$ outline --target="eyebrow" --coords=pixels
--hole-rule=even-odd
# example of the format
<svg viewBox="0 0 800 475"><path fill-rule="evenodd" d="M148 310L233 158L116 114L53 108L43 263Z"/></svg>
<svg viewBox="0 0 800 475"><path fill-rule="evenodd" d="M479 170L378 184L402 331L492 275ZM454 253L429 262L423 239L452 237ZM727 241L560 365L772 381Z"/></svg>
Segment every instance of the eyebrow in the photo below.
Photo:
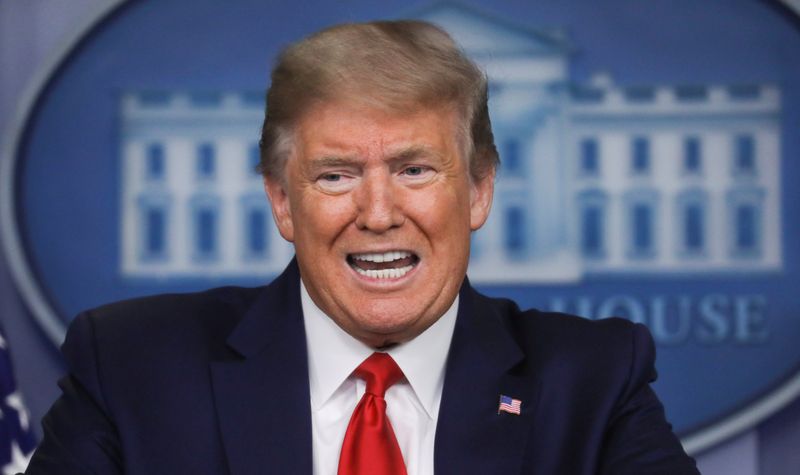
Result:
<svg viewBox="0 0 800 475"><path fill-rule="evenodd" d="M354 157L340 156L325 156L315 159L311 162L311 166L315 168L337 167L348 166L353 166L358 164L362 161Z"/></svg>
<svg viewBox="0 0 800 475"><path fill-rule="evenodd" d="M412 146L401 148L396 152L390 153L386 161L393 162L403 162L426 156L438 157L438 154L429 147L422 145L412 145ZM365 161L353 156L346 156L329 155L314 159L309 166L316 168L330 168L359 166Z"/></svg>
<svg viewBox="0 0 800 475"><path fill-rule="evenodd" d="M390 161L403 161L412 160L421 156L434 156L439 155L430 148L431 147L421 145L415 145L403 149L396 153L392 154Z"/></svg>

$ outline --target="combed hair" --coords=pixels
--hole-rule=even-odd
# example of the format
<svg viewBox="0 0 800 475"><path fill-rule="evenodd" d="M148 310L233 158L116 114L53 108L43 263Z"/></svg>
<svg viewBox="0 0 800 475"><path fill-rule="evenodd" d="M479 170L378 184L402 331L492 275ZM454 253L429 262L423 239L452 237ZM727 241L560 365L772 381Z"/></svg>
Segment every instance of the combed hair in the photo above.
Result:
<svg viewBox="0 0 800 475"><path fill-rule="evenodd" d="M472 179L479 179L488 175L499 163L488 111L487 77L463 52L446 32L433 24L421 21L401 20L338 25L318 32L286 48L280 55L272 72L260 144L261 157L259 170L263 175L282 178L286 160L292 152L294 128L303 114L316 104L328 101L353 101L391 112L402 113L421 107L454 107L460 118L458 140L464 157L468 157Z"/></svg>

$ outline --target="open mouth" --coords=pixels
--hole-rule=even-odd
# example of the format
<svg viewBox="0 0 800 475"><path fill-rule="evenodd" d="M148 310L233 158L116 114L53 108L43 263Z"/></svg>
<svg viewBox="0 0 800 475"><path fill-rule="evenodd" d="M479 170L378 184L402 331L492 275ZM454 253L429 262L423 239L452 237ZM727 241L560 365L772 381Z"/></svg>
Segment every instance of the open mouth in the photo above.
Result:
<svg viewBox="0 0 800 475"><path fill-rule="evenodd" d="M388 251L390 252L372 253L349 254L346 259L350 265L355 271L364 276L377 279L396 279L402 277L414 268L419 262L419 258L417 255L407 251Z"/></svg>

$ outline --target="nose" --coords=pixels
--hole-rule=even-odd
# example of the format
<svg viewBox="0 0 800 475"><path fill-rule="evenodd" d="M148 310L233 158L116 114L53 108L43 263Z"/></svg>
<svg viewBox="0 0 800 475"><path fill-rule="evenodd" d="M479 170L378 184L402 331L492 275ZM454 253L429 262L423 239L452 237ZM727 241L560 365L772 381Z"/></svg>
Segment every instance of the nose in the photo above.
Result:
<svg viewBox="0 0 800 475"><path fill-rule="evenodd" d="M358 212L355 223L359 229L371 231L377 233L382 233L403 224L404 218L398 199L398 194L393 185L390 174L381 172L370 174L363 176L362 182L356 191L355 196Z"/></svg>

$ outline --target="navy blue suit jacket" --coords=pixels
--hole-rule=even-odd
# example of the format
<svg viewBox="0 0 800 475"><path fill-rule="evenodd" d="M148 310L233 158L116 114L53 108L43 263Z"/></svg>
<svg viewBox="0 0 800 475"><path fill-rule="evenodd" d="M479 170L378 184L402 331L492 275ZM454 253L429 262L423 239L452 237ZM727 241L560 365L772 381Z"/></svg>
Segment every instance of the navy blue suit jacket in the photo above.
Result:
<svg viewBox="0 0 800 475"><path fill-rule="evenodd" d="M297 266L294 262L274 283L262 289L220 288L196 294L159 296L117 303L83 313L72 323L62 349L70 374L60 382L63 393L43 420L44 437L26 474L312 474L311 424L307 362ZM663 409L648 383L655 378L653 343L646 328L620 319L593 321L564 315L521 310L511 301L483 297L465 282L461 290L458 317L448 359L435 443L436 474L671 474L697 474L694 463L684 452L664 417ZM520 416L497 411L501 393L523 401Z"/></svg>

